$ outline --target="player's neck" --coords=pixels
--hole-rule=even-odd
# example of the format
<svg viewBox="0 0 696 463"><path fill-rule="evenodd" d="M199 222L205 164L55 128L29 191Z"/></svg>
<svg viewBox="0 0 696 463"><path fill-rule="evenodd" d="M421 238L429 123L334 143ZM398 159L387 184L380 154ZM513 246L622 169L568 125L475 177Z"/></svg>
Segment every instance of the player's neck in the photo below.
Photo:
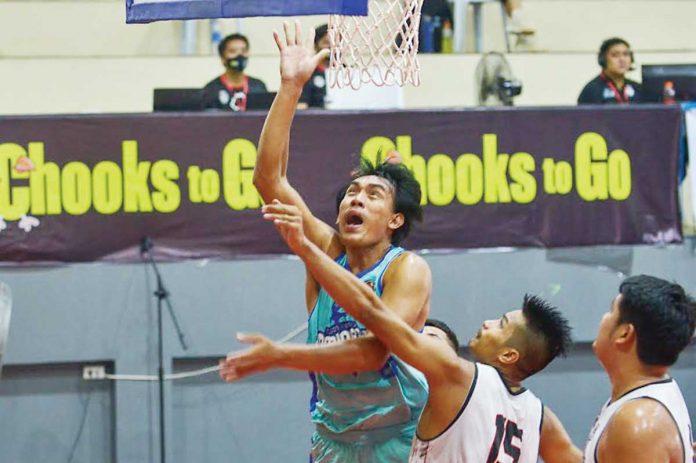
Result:
<svg viewBox="0 0 696 463"><path fill-rule="evenodd" d="M499 371L502 378L509 390L515 393L523 388L522 381L516 374L501 367L497 367L498 371Z"/></svg>
<svg viewBox="0 0 696 463"><path fill-rule="evenodd" d="M228 69L227 71L226 69L226 74L228 81L232 84L236 86L238 85L242 85L244 81L244 77L245 77L244 73L236 70Z"/></svg>
<svg viewBox="0 0 696 463"><path fill-rule="evenodd" d="M346 247L346 252L348 263L352 272L357 274L369 269L382 259L389 249L391 245L388 241L384 241L372 246L355 248L350 247Z"/></svg>
<svg viewBox="0 0 696 463"><path fill-rule="evenodd" d="M659 367L650 366L646 366L640 363L634 364L624 365L609 373L612 389L611 400L615 401L627 393L635 389L648 384L668 378L668 367L658 366Z"/></svg>

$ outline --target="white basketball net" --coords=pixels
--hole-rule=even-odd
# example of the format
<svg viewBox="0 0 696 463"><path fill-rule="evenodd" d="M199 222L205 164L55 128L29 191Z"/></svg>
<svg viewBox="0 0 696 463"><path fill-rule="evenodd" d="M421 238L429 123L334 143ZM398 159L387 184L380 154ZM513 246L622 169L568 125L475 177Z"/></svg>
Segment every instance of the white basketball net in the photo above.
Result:
<svg viewBox="0 0 696 463"><path fill-rule="evenodd" d="M331 46L330 64L328 76L332 87L350 87L357 89L363 84L372 83L377 86L392 85L402 86L408 82L416 86L420 85L419 66L417 58L419 26L423 0L369 0L368 7L369 13L367 17L330 15L328 25L328 34Z"/></svg>

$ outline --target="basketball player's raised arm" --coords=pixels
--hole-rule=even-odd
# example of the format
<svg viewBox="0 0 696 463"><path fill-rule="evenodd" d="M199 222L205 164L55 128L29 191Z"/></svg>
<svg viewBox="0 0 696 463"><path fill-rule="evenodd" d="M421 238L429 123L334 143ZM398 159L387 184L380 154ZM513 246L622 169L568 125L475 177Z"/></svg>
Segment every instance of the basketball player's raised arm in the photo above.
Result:
<svg viewBox="0 0 696 463"><path fill-rule="evenodd" d="M274 31L274 38L280 51L281 86L267 116L259 141L258 152L254 174L254 184L266 203L277 198L284 203L296 205L302 211L306 235L323 250L334 256L340 252L338 239L335 230L327 224L313 216L303 199L290 184L286 174L288 158L290 130L303 87L320 61L326 57L326 50L315 54L312 48L314 35L313 29L304 42L299 22L295 22L295 33L291 33L289 24L285 21L284 26L285 31L284 38Z"/></svg>
<svg viewBox="0 0 696 463"><path fill-rule="evenodd" d="M582 463L583 457L582 452L574 445L562 424L558 418L548 407L544 407L543 421L540 439L540 445L539 452L540 456L545 463Z"/></svg>

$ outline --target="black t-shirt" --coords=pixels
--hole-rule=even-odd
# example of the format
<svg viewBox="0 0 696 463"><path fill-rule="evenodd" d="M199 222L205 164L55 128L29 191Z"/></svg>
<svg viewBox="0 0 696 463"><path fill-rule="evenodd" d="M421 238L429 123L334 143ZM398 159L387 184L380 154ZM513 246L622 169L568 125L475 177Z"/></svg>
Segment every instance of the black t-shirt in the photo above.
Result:
<svg viewBox="0 0 696 463"><path fill-rule="evenodd" d="M327 88L327 80L324 66L320 65L315 70L307 83L305 84L300 101L307 103L309 107L321 108L325 108L325 100Z"/></svg>
<svg viewBox="0 0 696 463"><path fill-rule="evenodd" d="M578 98L578 104L620 104L639 103L643 101L642 88L640 84L626 78L623 89L618 89L614 82L603 74L600 74L586 85L581 92Z"/></svg>
<svg viewBox="0 0 696 463"><path fill-rule="evenodd" d="M209 82L203 89L202 103L203 109L217 109L235 111L246 111L246 96L250 93L262 93L267 92L265 84L260 80L252 77L246 76L243 84L239 86L231 85L225 73Z"/></svg>

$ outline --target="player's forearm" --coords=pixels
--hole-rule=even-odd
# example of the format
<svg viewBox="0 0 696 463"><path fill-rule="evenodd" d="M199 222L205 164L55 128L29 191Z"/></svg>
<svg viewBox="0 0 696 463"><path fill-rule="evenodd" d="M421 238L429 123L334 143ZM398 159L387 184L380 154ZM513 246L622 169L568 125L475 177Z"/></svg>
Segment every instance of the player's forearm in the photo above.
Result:
<svg viewBox="0 0 696 463"><path fill-rule="evenodd" d="M297 254L304 262L308 270L317 281L332 297L338 306L363 323L369 318L368 311L378 311L383 309L380 299L367 285L352 274L337 264L309 240L305 240L304 246ZM365 325L372 331L369 325Z"/></svg>
<svg viewBox="0 0 696 463"><path fill-rule="evenodd" d="M299 254L310 272L321 286L331 295L335 302L351 315L366 326L386 347L390 351L410 363L410 359L417 356L416 345L412 337L416 332L395 313L387 308L381 300L370 287L342 267L338 265L308 240Z"/></svg>
<svg viewBox="0 0 696 463"><path fill-rule="evenodd" d="M388 353L380 342L372 337L365 337L324 345L307 345L287 344L281 346L282 353L277 366L283 368L305 371L320 372L330 374L347 374L364 371L374 371L380 369L386 361Z"/></svg>
<svg viewBox="0 0 696 463"><path fill-rule="evenodd" d="M287 163L290 129L302 89L290 84L282 84L267 117L259 140L258 153L254 174L254 184L267 202L274 198L269 197L274 195L273 186L284 177Z"/></svg>

